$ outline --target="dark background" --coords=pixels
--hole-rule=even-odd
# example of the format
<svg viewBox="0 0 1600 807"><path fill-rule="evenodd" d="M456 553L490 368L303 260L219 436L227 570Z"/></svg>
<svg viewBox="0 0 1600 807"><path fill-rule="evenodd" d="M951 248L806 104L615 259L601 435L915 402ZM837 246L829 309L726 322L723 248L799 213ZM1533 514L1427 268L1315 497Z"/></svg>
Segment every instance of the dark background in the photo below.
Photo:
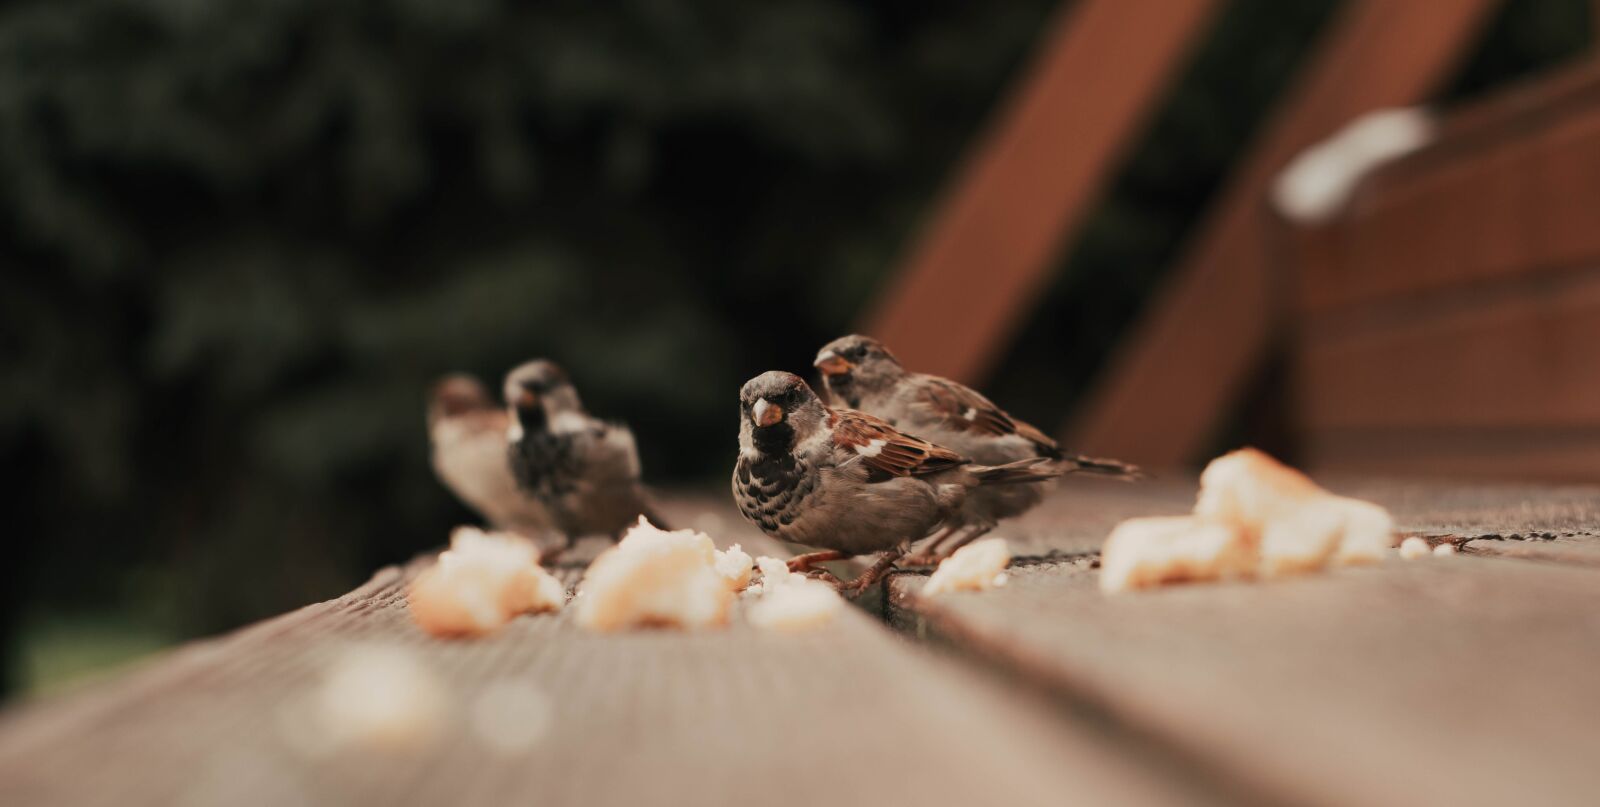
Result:
<svg viewBox="0 0 1600 807"><path fill-rule="evenodd" d="M721 488L734 449L734 392L745 378L770 368L805 368L819 344L847 330L902 254L946 179L1060 3L807 0L515 4L490 0L44 0L0 9L0 449L5 456L10 557L0 568L1 692L40 686L171 641L216 631L346 590L376 568L441 542L450 526L469 517L430 477L421 396L433 376L461 368L495 379L510 365L540 354L566 363L594 411L633 423L649 477L661 486ZM1337 6L1332 0L1233 0L1173 88L988 388L1017 414L1054 428L1073 405ZM1594 29L1587 0L1511 0L1438 100L1447 104L1585 51Z"/></svg>

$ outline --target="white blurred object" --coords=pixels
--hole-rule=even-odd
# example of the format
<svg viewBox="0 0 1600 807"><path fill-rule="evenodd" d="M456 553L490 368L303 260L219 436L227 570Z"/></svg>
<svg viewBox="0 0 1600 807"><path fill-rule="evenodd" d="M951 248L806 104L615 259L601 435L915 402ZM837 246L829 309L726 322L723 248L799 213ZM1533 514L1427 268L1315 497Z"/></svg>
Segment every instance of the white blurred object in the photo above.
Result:
<svg viewBox="0 0 1600 807"><path fill-rule="evenodd" d="M1433 548L1432 553L1436 556L1449 556L1457 554L1457 549L1455 545L1450 543L1444 543L1438 545Z"/></svg>
<svg viewBox="0 0 1600 807"><path fill-rule="evenodd" d="M1315 224L1327 221L1342 209L1361 180L1378 166L1424 147L1434 140L1436 125L1432 114L1422 107L1378 110L1361 115L1326 139L1308 148L1295 157L1276 178L1271 195L1274 205L1281 214L1298 223Z"/></svg>
<svg viewBox="0 0 1600 807"><path fill-rule="evenodd" d="M385 752L418 750L433 744L448 717L448 696L443 685L415 654L398 646L358 645L341 650L329 665L320 685L281 717L284 737L299 751L315 758L348 748Z"/></svg>

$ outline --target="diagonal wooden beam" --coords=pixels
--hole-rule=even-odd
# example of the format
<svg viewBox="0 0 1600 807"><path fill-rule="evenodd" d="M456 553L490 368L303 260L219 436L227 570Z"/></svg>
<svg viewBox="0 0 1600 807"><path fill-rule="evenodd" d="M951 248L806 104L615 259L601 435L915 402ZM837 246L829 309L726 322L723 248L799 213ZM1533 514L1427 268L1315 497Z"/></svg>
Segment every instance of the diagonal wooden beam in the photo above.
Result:
<svg viewBox="0 0 1600 807"><path fill-rule="evenodd" d="M1428 98L1495 4L1495 0L1355 0L1343 11L1304 74L1209 214L1188 252L1116 356L1066 437L1076 450L1112 455L1158 467L1178 465L1196 459L1263 358L1281 304L1272 281L1269 248L1273 219L1264 206L1265 191L1279 170L1297 153L1356 116L1373 109L1414 104Z"/></svg>
<svg viewBox="0 0 1600 807"><path fill-rule="evenodd" d="M1033 64L985 134L897 275L889 282L862 323L862 330L886 340L910 367L975 382L1013 333L1068 237L1101 188L1197 34L1217 6L1216 0L1080 0L1054 21Z"/></svg>

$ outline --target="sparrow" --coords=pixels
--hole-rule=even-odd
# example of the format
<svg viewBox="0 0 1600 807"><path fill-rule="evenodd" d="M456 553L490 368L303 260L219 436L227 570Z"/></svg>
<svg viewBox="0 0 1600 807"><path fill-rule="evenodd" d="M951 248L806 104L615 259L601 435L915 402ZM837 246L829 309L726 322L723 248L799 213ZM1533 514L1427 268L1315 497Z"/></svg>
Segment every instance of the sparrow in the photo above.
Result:
<svg viewBox="0 0 1600 807"><path fill-rule="evenodd" d="M827 407L799 375L773 370L749 380L740 391L739 452L732 479L733 496L742 515L774 538L827 550L800 555L788 562L792 571L803 572L819 562L881 552L879 560L848 587L857 592L871 584L908 551L911 543L944 524L961 521L964 501L977 491L1042 481L1061 474L1060 467L1037 457L998 466L977 465L953 450L901 432L881 419L862 412Z"/></svg>
<svg viewBox="0 0 1600 807"><path fill-rule="evenodd" d="M970 387L942 377L908 371L882 343L868 336L850 335L831 341L820 350L814 362L830 398L883 419L897 428L952 449L980 464L999 465L1037 458L1059 469L1061 474L1085 473L1131 480L1143 477L1138 467L1115 460L1098 459L1064 453L1056 441L1032 425L1015 418ZM1053 483L1048 481L979 490L967 498L962 519L929 540L915 560L925 562L945 556L993 529L1000 520L1022 514L1039 503Z"/></svg>
<svg viewBox="0 0 1600 807"><path fill-rule="evenodd" d="M431 463L437 477L461 502L478 513L494 528L518 533L537 541L553 527L547 509L519 489L507 460L509 415L474 376L453 373L438 380L431 389L426 415L431 447Z"/></svg>
<svg viewBox="0 0 1600 807"><path fill-rule="evenodd" d="M550 512L554 526L567 536L566 549L579 536L601 534L616 539L643 514L652 524L666 528L641 480L641 468L634 437L627 425L599 420L587 413L566 373L557 364L543 359L526 363L509 372L503 385L510 418L507 434L509 465L518 486Z"/></svg>

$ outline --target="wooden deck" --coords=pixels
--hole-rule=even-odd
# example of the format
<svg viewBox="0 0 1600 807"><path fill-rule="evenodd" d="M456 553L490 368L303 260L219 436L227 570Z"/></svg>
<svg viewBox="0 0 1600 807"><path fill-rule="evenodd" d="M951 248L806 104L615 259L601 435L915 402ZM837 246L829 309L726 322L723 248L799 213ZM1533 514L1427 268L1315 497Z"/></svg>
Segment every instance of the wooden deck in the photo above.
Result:
<svg viewBox="0 0 1600 807"><path fill-rule="evenodd" d="M1184 511L1193 500L1191 479L1141 484L1075 483L1026 520L1002 530L1023 553L1009 585L989 593L922 598L920 573L896 572L880 604L850 611L828 628L808 635L763 634L740 622L722 632L593 636L560 617L522 617L498 636L471 642L431 640L412 627L402 589L421 564L383 570L358 590L214 640L196 643L81 691L17 708L0 718L0 804L796 804L832 801L849 804L1586 804L1600 795L1600 686L1600 488L1456 487L1334 479L1332 487L1390 505L1405 531L1459 544L1463 553L1267 584L1195 586L1107 598L1096 589L1093 551L1114 521L1129 515ZM382 644L411 652L443 683L445 714L430 744L410 751L316 753L296 715L332 659L349 648ZM680 500L677 516L763 553L778 550L717 504ZM508 719L521 739L513 747L497 737Z"/></svg>

